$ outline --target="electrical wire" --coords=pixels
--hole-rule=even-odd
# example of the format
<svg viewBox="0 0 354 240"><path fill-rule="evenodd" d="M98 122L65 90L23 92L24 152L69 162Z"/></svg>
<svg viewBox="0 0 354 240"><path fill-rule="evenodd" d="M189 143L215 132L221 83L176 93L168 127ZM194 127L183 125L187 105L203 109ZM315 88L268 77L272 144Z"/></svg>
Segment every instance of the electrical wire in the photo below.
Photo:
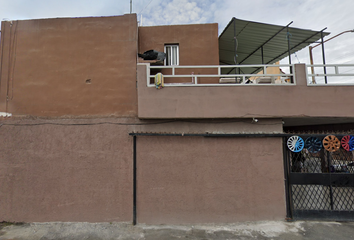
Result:
<svg viewBox="0 0 354 240"><path fill-rule="evenodd" d="M69 126L82 126L99 125L103 125L107 124L114 125L146 125L163 124L175 122L175 120L171 120L171 121L158 122L148 123L121 123L107 122L89 123L55 123L51 122L33 123L2 123L1 126L6 126L4 125L13 126L31 126L50 125Z"/></svg>
<svg viewBox="0 0 354 240"><path fill-rule="evenodd" d="M145 4L145 8L144 6L143 8L137 15L141 14L153 0L149 0L151 1L146 5Z"/></svg>
<svg viewBox="0 0 354 240"><path fill-rule="evenodd" d="M217 120L213 121L187 120L173 120L157 122L145 123L120 123L108 122L86 123L58 123L52 122L30 123L1 123L0 126L38 126L47 125L68 126L84 126L103 125L107 124L112 125L134 126L145 125L153 125L164 124L182 122L192 123L199 124L220 124L235 123L237 122L249 124L254 124L253 122L248 119L233 119L229 120L221 120L223 121ZM280 123L260 123L258 122L255 124L260 125L277 125Z"/></svg>
<svg viewBox="0 0 354 240"><path fill-rule="evenodd" d="M291 50L291 39L292 35L289 31L288 33L287 31L286 40L289 41L289 46ZM293 53L296 58L298 61L299 64L300 62L300 61L298 57L296 52ZM291 53L289 57L291 58Z"/></svg>

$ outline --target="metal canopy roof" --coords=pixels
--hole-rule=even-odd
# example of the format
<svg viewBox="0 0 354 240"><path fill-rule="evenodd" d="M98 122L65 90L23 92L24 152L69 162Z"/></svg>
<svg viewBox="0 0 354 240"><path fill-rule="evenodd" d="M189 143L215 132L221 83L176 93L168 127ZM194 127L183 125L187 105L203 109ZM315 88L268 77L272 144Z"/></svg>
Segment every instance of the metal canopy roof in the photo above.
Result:
<svg viewBox="0 0 354 240"><path fill-rule="evenodd" d="M320 39L321 39L321 31L315 31L288 27L292 22L285 26L281 26L269 24L247 21L233 18L219 37L219 60L221 65L235 65L235 51L236 53L236 64L244 65L265 64L272 64L288 56L293 53L298 51ZM256 69L248 68L244 68L244 73L252 73L256 71ZM323 37L328 35L328 32L323 32ZM236 42L234 41L236 34Z"/></svg>

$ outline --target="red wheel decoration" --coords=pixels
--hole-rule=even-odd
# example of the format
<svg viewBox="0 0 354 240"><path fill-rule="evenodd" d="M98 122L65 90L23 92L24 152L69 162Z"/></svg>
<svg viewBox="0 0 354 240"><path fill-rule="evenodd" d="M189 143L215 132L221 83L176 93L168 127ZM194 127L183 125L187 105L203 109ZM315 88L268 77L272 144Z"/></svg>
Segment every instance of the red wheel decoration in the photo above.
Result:
<svg viewBox="0 0 354 240"><path fill-rule="evenodd" d="M333 135L330 135L326 136L323 140L323 145L326 150L330 152L334 152L338 150L340 147L340 142L338 138Z"/></svg>
<svg viewBox="0 0 354 240"><path fill-rule="evenodd" d="M354 149L354 137L349 135L344 136L341 140L341 144L343 148L347 151L353 151Z"/></svg>

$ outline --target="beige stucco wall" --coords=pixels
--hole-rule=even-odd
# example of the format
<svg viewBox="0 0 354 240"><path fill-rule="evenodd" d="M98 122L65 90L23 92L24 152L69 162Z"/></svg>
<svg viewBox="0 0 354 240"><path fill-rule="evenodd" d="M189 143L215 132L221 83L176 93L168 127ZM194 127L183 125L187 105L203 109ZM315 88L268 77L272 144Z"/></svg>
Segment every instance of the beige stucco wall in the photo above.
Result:
<svg viewBox="0 0 354 240"><path fill-rule="evenodd" d="M295 75L296 85L283 84L281 85L261 85L249 84L230 86L223 86L213 87L209 86L191 87L180 86L176 87L166 87L160 90L150 87L146 87L146 66L142 65L138 65L138 118L145 118L247 118L251 117L262 118L296 118L319 117L354 117L354 112L346 110L342 102L350 102L354 86L307 86L307 81L305 68L305 64L295 64Z"/></svg>
<svg viewBox="0 0 354 240"><path fill-rule="evenodd" d="M0 112L9 112L15 115L28 115L53 117L67 115L99 115L136 116L136 67L137 45L137 21L135 13L122 16L50 19L11 21L2 22L2 66L0 100Z"/></svg>

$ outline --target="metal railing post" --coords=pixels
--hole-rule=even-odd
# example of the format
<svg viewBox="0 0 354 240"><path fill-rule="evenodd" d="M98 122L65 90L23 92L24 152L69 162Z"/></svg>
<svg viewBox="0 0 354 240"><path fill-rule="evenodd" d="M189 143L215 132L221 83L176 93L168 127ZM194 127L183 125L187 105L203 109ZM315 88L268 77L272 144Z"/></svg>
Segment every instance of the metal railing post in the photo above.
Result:
<svg viewBox="0 0 354 240"><path fill-rule="evenodd" d="M312 48L314 47L310 46L309 47L310 63L311 65L315 64L313 63L313 59ZM313 75L312 78L312 84L316 84L316 82L314 74L315 74L314 68L315 67L311 66L311 74Z"/></svg>
<svg viewBox="0 0 354 240"><path fill-rule="evenodd" d="M352 32L354 32L354 28L353 30L348 30L340 33L324 41L323 40L323 31L327 29L328 28L325 28L321 30L321 43L318 44L312 47L311 46L309 47L310 57L310 61L311 65L313 65L313 60L312 49L322 44L323 62L324 66L325 64L324 47L324 43L341 35L345 33ZM327 76L325 76L325 81L327 85ZM312 69L312 74L314 74L314 70L312 66ZM316 83L314 79L314 75L313 78L313 83ZM326 70L324 67L324 71L326 75Z"/></svg>
<svg viewBox="0 0 354 240"><path fill-rule="evenodd" d="M326 69L325 63L326 64L325 60L325 56L324 43L323 35L323 31L321 31L321 35L322 51L322 55L324 67L324 74L326 74L327 74ZM327 76L325 75L325 84L327 84Z"/></svg>

